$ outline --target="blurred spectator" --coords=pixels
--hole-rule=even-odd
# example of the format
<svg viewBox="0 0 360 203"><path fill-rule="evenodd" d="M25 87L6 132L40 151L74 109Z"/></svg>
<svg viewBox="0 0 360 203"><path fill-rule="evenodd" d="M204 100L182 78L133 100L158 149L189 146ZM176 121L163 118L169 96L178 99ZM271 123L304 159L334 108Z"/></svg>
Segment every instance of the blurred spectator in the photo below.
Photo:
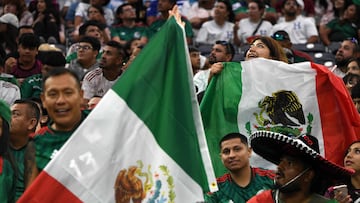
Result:
<svg viewBox="0 0 360 203"><path fill-rule="evenodd" d="M128 3L132 5L135 9L136 16L135 21L137 23L142 23L144 25L148 24L147 23L147 17L146 13L147 11L147 7L144 5L143 0L127 0L126 3Z"/></svg>
<svg viewBox="0 0 360 203"><path fill-rule="evenodd" d="M95 108L98 103L99 103L102 98L103 97L97 96L96 95L92 97L89 101L87 105L88 105L88 109L91 110Z"/></svg>
<svg viewBox="0 0 360 203"><path fill-rule="evenodd" d="M232 7L235 14L235 19L236 21L240 21L242 19L249 17L248 12L249 7L248 7L251 0L242 0L240 4L238 1L232 1ZM264 14L262 17L266 20L270 22L271 22L272 25L276 24L278 19L278 15L275 8L273 7L272 0L261 0L264 5Z"/></svg>
<svg viewBox="0 0 360 203"><path fill-rule="evenodd" d="M232 42L233 40L234 14L230 2L227 0L218 0L215 6L214 13L214 19L206 22L202 25L200 29L196 39L196 43L201 44L215 44L216 41L221 40Z"/></svg>
<svg viewBox="0 0 360 203"><path fill-rule="evenodd" d="M296 0L297 4L299 4L301 8L298 8L298 14L303 15L307 17L311 17L315 16L314 1L312 0ZM276 10L281 17L283 14L282 12L284 8L284 6L283 6L286 0L279 0L275 5Z"/></svg>
<svg viewBox="0 0 360 203"><path fill-rule="evenodd" d="M360 75L352 74L353 73L349 73L347 74L343 77L343 81L349 93L350 95L351 93L353 88L356 84L360 82Z"/></svg>
<svg viewBox="0 0 360 203"><path fill-rule="evenodd" d="M24 0L3 0L4 9L4 13L11 13L17 16L17 17L19 21L19 26L28 25L32 26L33 22L33 17L32 13L28 11L26 4Z"/></svg>
<svg viewBox="0 0 360 203"><path fill-rule="evenodd" d="M351 95L353 102L359 113L360 115L360 83L358 83L352 88Z"/></svg>
<svg viewBox="0 0 360 203"><path fill-rule="evenodd" d="M59 13L54 7L52 0L37 0L36 9L33 14L34 18L34 21L33 26L35 34L39 37L42 43L47 42L52 44L63 43L65 39L60 39L60 35L61 27L60 17Z"/></svg>
<svg viewBox="0 0 360 203"><path fill-rule="evenodd" d="M297 50L296 50L292 48L292 44L290 40L289 36L287 32L283 30L278 30L280 31L275 32L271 37L280 43L284 50L288 58L290 64L291 63L296 63L300 62L309 61L313 62L313 61L312 57L308 54L304 52Z"/></svg>
<svg viewBox="0 0 360 203"><path fill-rule="evenodd" d="M103 7L104 13L104 18L106 19L106 23L109 27L110 26L114 23L114 15L112 10L106 7L108 4L110 0L90 0L90 2L89 3L83 2L85 1L80 2L76 10L74 24L75 27L79 26L82 23L88 20L89 20L88 15L88 9L90 5L100 6Z"/></svg>
<svg viewBox="0 0 360 203"><path fill-rule="evenodd" d="M112 40L117 41L121 44L124 45L129 41L133 39L133 38L140 39L142 35L146 28L142 23L143 22L137 23L136 20L136 11L134 7L130 4L126 3L118 7L116 11L116 15L119 20L119 24L112 26L111 30L111 34Z"/></svg>
<svg viewBox="0 0 360 203"><path fill-rule="evenodd" d="M182 14L189 20L193 29L194 35L194 37L197 37L198 32L202 25L204 23L212 19L214 15L214 10L215 0L197 0L199 1L193 3L190 8L189 4L189 8L183 10Z"/></svg>
<svg viewBox="0 0 360 203"><path fill-rule="evenodd" d="M303 4L302 0L284 0L282 5L282 9L284 17L284 21L279 21L275 26L274 24L272 34L279 30L285 30L289 34L291 42L295 44L315 43L318 42L318 32L314 20L310 18L302 16L299 11L303 8L304 4Z"/></svg>
<svg viewBox="0 0 360 203"><path fill-rule="evenodd" d="M347 66L347 74L350 73L355 74L360 76L360 58L353 58L349 60Z"/></svg>
<svg viewBox="0 0 360 203"><path fill-rule="evenodd" d="M234 44L238 46L240 46L243 44L247 44L251 42L251 38L254 36L270 36L270 35L272 28L272 24L268 21L264 19L263 18L265 10L265 4L261 1L263 0L250 0L248 4L248 15L249 17L241 19L239 22L235 23L234 30Z"/></svg>
<svg viewBox="0 0 360 203"><path fill-rule="evenodd" d="M8 13L3 15L0 18L0 45L5 52L7 54L18 51L17 50L17 44L16 39L18 35L18 31L19 23L17 18L14 14L10 13Z"/></svg>
<svg viewBox="0 0 360 203"><path fill-rule="evenodd" d="M358 27L360 11L360 7L355 5L356 4L350 4L346 9L343 15L343 16L334 19L320 29L320 34L322 41L325 45L330 45L331 42L337 42L342 41L347 38L355 37L356 38L360 37L360 27Z"/></svg>
<svg viewBox="0 0 360 203"><path fill-rule="evenodd" d="M200 64L201 66L200 59L200 51L194 47L189 47L189 51L190 59L191 62L193 75L195 75L200 69Z"/></svg>
<svg viewBox="0 0 360 203"><path fill-rule="evenodd" d="M26 33L21 36L19 40L18 51L19 54L18 58L9 57L5 62L5 72L14 75L18 80L21 85L23 79L32 75L41 73L42 65L40 61L36 57L38 53L38 48L40 44L39 38L35 35L30 33Z"/></svg>
<svg viewBox="0 0 360 203"><path fill-rule="evenodd" d="M20 99L20 90L15 81L14 83L14 78L12 75L4 74L3 71L4 62L2 58L0 58L0 100L1 100L5 101L8 105L12 105L17 99Z"/></svg>

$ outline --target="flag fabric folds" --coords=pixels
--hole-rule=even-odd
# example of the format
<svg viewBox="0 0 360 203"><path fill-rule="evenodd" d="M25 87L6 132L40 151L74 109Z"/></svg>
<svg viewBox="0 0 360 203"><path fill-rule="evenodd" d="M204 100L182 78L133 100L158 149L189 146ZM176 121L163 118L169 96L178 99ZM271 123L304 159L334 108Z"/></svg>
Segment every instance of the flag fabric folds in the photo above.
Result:
<svg viewBox="0 0 360 203"><path fill-rule="evenodd" d="M224 64L224 68L221 74L214 76L207 89L200 105L203 123L216 176L221 176L225 171L219 156L219 141L221 137L229 133L238 132L248 136L256 130L267 130L284 133L290 136L298 136L302 134L310 134L318 138L322 155L341 166L345 150L351 142L360 138L360 118L344 85L342 80L330 72L323 66L308 62L293 64L259 58L239 63L233 62ZM251 159L251 164L255 166L275 169L273 165L254 154Z"/></svg>
<svg viewBox="0 0 360 203"><path fill-rule="evenodd" d="M192 81L192 73L183 29L173 18L168 20L158 33L140 53L128 69L74 133L52 161L48 165L22 197L20 202L149 202L198 202L203 201L203 192L218 190L212 166Z"/></svg>

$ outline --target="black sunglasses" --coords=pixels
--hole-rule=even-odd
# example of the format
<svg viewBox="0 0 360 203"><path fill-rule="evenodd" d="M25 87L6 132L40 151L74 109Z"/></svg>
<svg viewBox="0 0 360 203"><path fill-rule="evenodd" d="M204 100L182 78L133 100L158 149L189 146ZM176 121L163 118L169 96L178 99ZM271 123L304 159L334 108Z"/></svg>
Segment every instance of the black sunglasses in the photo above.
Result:
<svg viewBox="0 0 360 203"><path fill-rule="evenodd" d="M289 37L282 34L276 33L271 36L271 37L276 40L279 41L289 40Z"/></svg>

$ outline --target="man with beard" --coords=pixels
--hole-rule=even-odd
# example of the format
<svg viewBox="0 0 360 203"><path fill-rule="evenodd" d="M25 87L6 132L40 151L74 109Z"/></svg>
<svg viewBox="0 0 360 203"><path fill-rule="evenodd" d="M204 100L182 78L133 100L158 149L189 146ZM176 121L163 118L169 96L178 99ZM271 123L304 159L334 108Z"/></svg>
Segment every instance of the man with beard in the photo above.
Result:
<svg viewBox="0 0 360 203"><path fill-rule="evenodd" d="M306 202L313 203L318 203L337 202L328 199L320 195L324 192L326 188L332 184L332 179L339 178L348 177L354 172L337 165L322 157L319 152L319 145L317 140L314 136L308 135L301 135L298 137L291 137L283 134L266 131L257 131L251 135L250 142L253 149L256 153L265 159L277 165L277 170L275 178L275 189L265 191L251 198L247 203L261 203L265 202L270 203L294 203L292 202L302 203Z"/></svg>
<svg viewBox="0 0 360 203"><path fill-rule="evenodd" d="M345 39L341 44L335 55L335 59L336 65L330 69L336 75L342 78L346 75L347 71L347 65L350 59L358 57L359 53L359 47L358 43L356 39Z"/></svg>
<svg viewBox="0 0 360 203"><path fill-rule="evenodd" d="M118 42L114 41L109 41L103 49L102 57L99 64L99 68L94 69L94 70L87 73L84 77L82 85L82 89L84 92L84 104L87 104L90 99L96 95L101 97L105 95L105 94L119 78L122 72L122 68L124 59L126 57L124 48Z"/></svg>
<svg viewBox="0 0 360 203"><path fill-rule="evenodd" d="M289 34L291 42L294 44L314 43L318 42L318 32L315 24L313 19L305 17L299 14L299 9L302 9L303 5L304 5L303 0L284 0L282 6L282 11L284 15L284 18L279 20L278 23L274 25L272 30L272 34L279 30L285 30Z"/></svg>
<svg viewBox="0 0 360 203"><path fill-rule="evenodd" d="M210 65L212 65L218 62L229 62L232 60L235 53L235 50L233 46L230 42L224 41L216 41L212 48L212 50L210 54L207 59ZM195 74L193 81L195 86L199 101L200 101L209 81L210 71L210 67L208 67L208 69L200 71L199 72Z"/></svg>
<svg viewBox="0 0 360 203"><path fill-rule="evenodd" d="M253 196L261 191L271 189L273 185L274 172L272 171L259 168L251 167L249 159L250 159L253 150L249 147L247 137L239 133L231 133L224 136L220 141L220 154L222 162L229 172L218 178L217 177L217 182L219 189L217 192L207 194L205 197L207 203L229 202L244 203Z"/></svg>

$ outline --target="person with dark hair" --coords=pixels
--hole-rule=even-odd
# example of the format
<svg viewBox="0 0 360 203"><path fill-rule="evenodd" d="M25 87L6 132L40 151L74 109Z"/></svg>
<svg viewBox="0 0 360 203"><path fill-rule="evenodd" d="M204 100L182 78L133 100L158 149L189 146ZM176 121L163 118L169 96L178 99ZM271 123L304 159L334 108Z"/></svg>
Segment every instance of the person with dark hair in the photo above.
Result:
<svg viewBox="0 0 360 203"><path fill-rule="evenodd" d="M84 103L88 103L89 99L96 95L100 96L104 96L105 94L120 77L122 73L122 68L125 57L126 59L126 54L124 48L118 42L114 41L110 41L103 49L102 57L99 64L99 68L97 68L92 71L88 72L85 76L81 87L84 92Z"/></svg>
<svg viewBox="0 0 360 203"><path fill-rule="evenodd" d="M360 75L355 74L351 73L347 73L343 78L343 81L347 90L348 90L349 94L351 94L351 92L354 86L358 83L360 83Z"/></svg>
<svg viewBox="0 0 360 203"><path fill-rule="evenodd" d="M189 50L190 59L192 67L193 73L194 76L200 69L201 64L200 57L200 52L197 48L193 47L189 47L188 52Z"/></svg>
<svg viewBox="0 0 360 203"><path fill-rule="evenodd" d="M63 55L60 51L44 51L42 54L42 63L43 65L42 70L40 74L36 74L26 78L23 82L20 87L21 93L21 98L26 99L34 97L39 99L43 89L42 88L42 81L44 76L48 74L49 71L55 68L63 68L65 65L65 59Z"/></svg>
<svg viewBox="0 0 360 203"><path fill-rule="evenodd" d="M27 6L25 0L5 0L1 3L3 3L4 9L4 13L11 13L17 16L17 17L19 21L19 26L27 25L32 26L33 22L33 16L31 12L27 9Z"/></svg>
<svg viewBox="0 0 360 203"><path fill-rule="evenodd" d="M251 39L255 36L270 36L272 27L272 24L268 21L263 18L265 11L265 5L263 1L261 0L251 0L249 1L248 2L248 17L246 18L241 19L239 22L235 23L234 30L234 42L237 46L241 46L243 44L247 44L252 41Z"/></svg>
<svg viewBox="0 0 360 203"><path fill-rule="evenodd" d="M225 174L221 177L217 178L217 182L219 189L216 193L208 193L205 197L206 202L210 203L229 202L244 203L259 192L273 188L273 180L275 176L274 172L272 171L259 168L251 167L250 162L252 151L248 143L247 137L239 133L231 133L224 136L219 143L220 155L222 162L229 172Z"/></svg>
<svg viewBox="0 0 360 203"><path fill-rule="evenodd" d="M353 74L360 75L360 58L353 58L349 60L347 66L347 72L346 74L352 73Z"/></svg>
<svg viewBox="0 0 360 203"><path fill-rule="evenodd" d="M18 80L20 85L25 78L35 74L41 74L42 65L40 61L36 58L38 53L38 48L40 44L39 38L34 34L30 33L26 33L20 37L18 47L18 51L19 55L17 59L12 57L8 58L5 62L5 72L14 75Z"/></svg>
<svg viewBox="0 0 360 203"><path fill-rule="evenodd" d="M47 42L53 44L61 43L65 40L60 38L61 24L60 20L60 16L59 12L55 9L53 4L51 0L37 0L36 9L34 12L34 19L33 26L35 34L40 38L43 43Z"/></svg>
<svg viewBox="0 0 360 203"><path fill-rule="evenodd" d="M289 34L291 42L295 44L315 43L319 40L317 28L313 19L306 17L302 16L299 11L303 9L304 4L303 0L284 0L282 4L282 10L284 17L280 22L280 18L277 24L273 25L272 34L279 30L285 30Z"/></svg>
<svg viewBox="0 0 360 203"><path fill-rule="evenodd" d="M214 15L213 20L208 21L203 23L199 31L196 39L196 43L201 44L214 44L216 41L221 40L230 42L234 41L233 40L234 14L230 2L227 0L220 0L215 4L214 11Z"/></svg>
<svg viewBox="0 0 360 203"><path fill-rule="evenodd" d="M43 79L43 92L41 96L42 103L48 114L51 121L33 136L33 140L28 143L25 155L25 189L28 188L38 175L40 171L44 169L49 162L56 154L90 112L86 111L82 111L82 102L83 92L81 89L80 81L75 73L65 68L54 68Z"/></svg>
<svg viewBox="0 0 360 203"><path fill-rule="evenodd" d="M344 167L350 169L354 170L355 172L350 178L340 181L336 183L336 186L340 185L345 185L347 189L348 193L346 194L342 194L335 190L335 186L329 187L325 194L326 197L332 198L337 200L338 202L343 203L347 203L354 202L356 203L360 201L360 172L360 140L358 140L349 145L344 157Z"/></svg>
<svg viewBox="0 0 360 203"><path fill-rule="evenodd" d="M353 171L339 166L320 155L318 140L314 136L308 135L301 135L296 137L268 131L257 131L250 136L250 141L253 151L265 159L277 165L276 177L274 181L275 185L274 189L262 192L250 199L247 203L276 203L280 202L284 203L303 202L329 203L335 201L327 199L322 195L328 186L331 185L333 180L350 177Z"/></svg>
<svg viewBox="0 0 360 203"><path fill-rule="evenodd" d="M68 64L67 68L74 71L78 76L81 80L87 72L89 72L97 68L99 64L97 60L97 56L98 56L100 51L101 45L98 39L93 37L87 36L83 36L79 41L76 46L77 50L77 59L73 60Z"/></svg>
<svg viewBox="0 0 360 203"><path fill-rule="evenodd" d="M146 44L154 35L163 26L167 20L169 16L169 10L171 10L176 4L176 0L159 0L157 5L158 11L162 14L156 20L149 25L148 29L145 30L144 34L141 38L142 44ZM185 31L186 39L188 44L192 44L193 33L192 29L191 24L188 20L181 16L181 20L185 23Z"/></svg>
<svg viewBox="0 0 360 203"><path fill-rule="evenodd" d="M146 28L141 22L139 23L136 22L136 13L135 8L131 5L133 4L125 3L118 7L116 11L116 15L120 21L120 23L111 27L111 34L112 40L117 41L121 44L124 45L129 41L132 39L137 38L135 39L140 39L142 35Z"/></svg>
<svg viewBox="0 0 360 203"><path fill-rule="evenodd" d="M30 100L16 100L11 107L11 114L10 137L10 151L14 157L17 164L18 170L18 175L16 183L16 200L22 195L25 189L24 180L24 163L25 151L28 143L30 139L29 135L35 132L38 123L40 118L40 110L37 104Z"/></svg>
<svg viewBox="0 0 360 203"><path fill-rule="evenodd" d="M104 12L104 17L106 21L106 25L109 26L111 26L114 22L114 16L113 11L109 8L106 6L109 4L110 0L90 0L90 2L82 1L79 3L76 9L74 22L74 26L77 27L84 22L85 22L88 20L89 20L88 12L88 8L92 5L100 6L103 8Z"/></svg>
<svg viewBox="0 0 360 203"><path fill-rule="evenodd" d="M0 177L0 202L8 203L9 202L15 202L15 188L17 176L16 168L16 164L9 150L10 132L11 112L9 106L4 102L0 99L0 164L0 172L1 170Z"/></svg>
<svg viewBox="0 0 360 203"><path fill-rule="evenodd" d="M351 97L356 108L360 115L360 83L357 83L352 89L351 93Z"/></svg>
<svg viewBox="0 0 360 203"><path fill-rule="evenodd" d="M197 73L195 74L193 79L196 91L198 95L198 100L201 100L203 94L208 84L211 72L211 69L214 64L225 62L230 62L235 54L235 50L233 45L229 42L225 41L216 41L213 46L211 52L208 57L207 59L209 63L210 67L206 67L206 69L205 70L201 70Z"/></svg>

